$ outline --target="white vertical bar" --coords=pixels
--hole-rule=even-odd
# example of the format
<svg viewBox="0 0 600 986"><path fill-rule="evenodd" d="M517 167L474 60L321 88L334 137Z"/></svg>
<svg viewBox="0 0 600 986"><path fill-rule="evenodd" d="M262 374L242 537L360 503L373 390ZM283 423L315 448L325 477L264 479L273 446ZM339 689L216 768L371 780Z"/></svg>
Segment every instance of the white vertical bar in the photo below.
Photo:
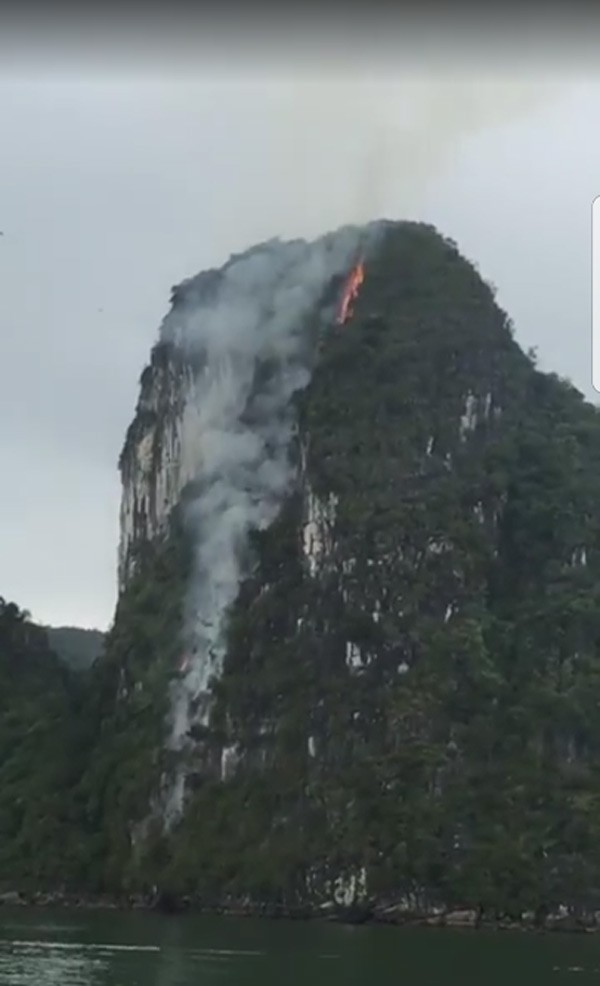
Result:
<svg viewBox="0 0 600 986"><path fill-rule="evenodd" d="M592 380L595 391L600 392L600 195L594 199L592 206Z"/></svg>

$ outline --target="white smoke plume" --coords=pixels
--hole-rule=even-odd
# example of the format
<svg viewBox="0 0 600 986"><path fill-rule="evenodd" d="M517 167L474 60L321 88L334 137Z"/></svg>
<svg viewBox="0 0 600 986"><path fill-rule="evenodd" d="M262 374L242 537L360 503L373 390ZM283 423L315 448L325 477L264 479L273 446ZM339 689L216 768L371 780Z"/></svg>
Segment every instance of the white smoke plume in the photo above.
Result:
<svg viewBox="0 0 600 986"><path fill-rule="evenodd" d="M273 521L294 476L289 454L294 421L290 409L291 396L309 383L312 354L304 324L332 275L346 273L356 258L360 240L377 232L377 224L365 231L350 226L315 242L267 243L226 266L215 295L205 299L188 287L188 299L164 321L162 336L180 346L192 361L200 361L201 368L188 398L185 427L188 442L193 442L198 487L185 516L194 542L194 570L187 598L184 633L187 662L173 684L170 748L183 754L194 749L188 735L191 725L208 723L210 677L220 673L225 655L225 620L228 608L235 600L243 572L249 531L264 528ZM181 814L187 765L182 761L167 794L165 816L168 825Z"/></svg>
<svg viewBox="0 0 600 986"><path fill-rule="evenodd" d="M467 141L485 131L511 124L535 115L568 94L568 87L543 78L504 79L499 77L449 73L424 79L412 73L362 77L358 72L353 76L314 74L293 81L284 77L260 80L251 77L243 84L214 89L233 146L238 148L235 169L222 191L227 195L229 220L226 214L216 236L241 247L274 235L314 237L348 223L362 224L383 216L390 219L416 218L430 185L451 167Z"/></svg>
<svg viewBox="0 0 600 986"><path fill-rule="evenodd" d="M180 755L178 770L167 786L164 816L167 827L182 814L186 779L194 744L188 737L191 726L208 724L211 676L220 674L225 654L225 618L239 591L249 531L271 524L294 477L288 451L294 423L290 415L290 397L309 382L310 374L303 323L332 275L348 271L356 255L360 230L347 222L363 225L379 217L385 206L387 218L400 218L438 169L443 169L464 137L534 109L551 97L549 87L533 84L472 86L472 82L343 82L338 79L318 85L283 85L261 103L258 90L253 90L266 132L255 134L258 143L265 138L262 181L270 192L265 201L252 195L240 163L240 189L249 201L229 204L246 242L281 232L313 238L328 229L340 228L339 234L312 242L268 242L227 266L215 293L209 297L188 287L185 303L167 316L161 333L203 365L189 394L184 423L186 457L193 453L199 489L186 515L194 543L194 572L188 595L185 620L186 662L172 692L171 749ZM261 384L256 376L265 364L270 368Z"/></svg>

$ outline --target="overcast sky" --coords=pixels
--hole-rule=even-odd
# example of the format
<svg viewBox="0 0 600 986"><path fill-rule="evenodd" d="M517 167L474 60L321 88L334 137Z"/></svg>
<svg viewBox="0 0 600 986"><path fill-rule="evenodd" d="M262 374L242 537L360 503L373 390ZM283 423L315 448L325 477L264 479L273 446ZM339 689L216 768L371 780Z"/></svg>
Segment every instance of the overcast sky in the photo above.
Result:
<svg viewBox="0 0 600 986"><path fill-rule="evenodd" d="M317 235L344 222L406 217L435 222L498 288L498 300L513 319L520 344L537 347L542 367L569 377L590 400L597 400L591 383L590 246L591 202L600 192L600 81L583 68L578 74L553 71L550 56L525 78L516 64L503 79L484 77L478 63L459 81L444 66L425 82L415 82L414 71L387 66L388 78L374 78L373 63L345 65L343 53L327 76L320 66L264 72L262 76L222 53L220 62L204 65L204 74L123 70L122 63L96 64L15 60L0 77L0 412L0 594L16 600L42 622L107 627L113 616L120 488L116 461L137 400L138 380L175 283L259 239L275 235Z"/></svg>

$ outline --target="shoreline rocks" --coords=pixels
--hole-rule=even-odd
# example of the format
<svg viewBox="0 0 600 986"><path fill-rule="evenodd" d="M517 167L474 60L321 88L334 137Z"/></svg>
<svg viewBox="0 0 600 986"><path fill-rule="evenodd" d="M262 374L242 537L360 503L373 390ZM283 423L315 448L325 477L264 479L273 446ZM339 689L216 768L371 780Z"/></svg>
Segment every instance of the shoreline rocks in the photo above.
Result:
<svg viewBox="0 0 600 986"><path fill-rule="evenodd" d="M267 902L254 902L248 899L207 902L158 891L150 895L134 894L120 896L79 894L62 891L30 893L16 890L0 891L0 909L17 907L62 908L89 910L147 911L176 917L185 914L209 914L234 917L324 921L352 925L378 924L399 927L424 927L455 930L504 930L530 932L600 933L600 911L570 910L564 906L540 915L525 911L520 917L485 914L473 908L448 908L432 906L407 906L407 902L358 904L345 907L330 901L315 905L300 905L293 907Z"/></svg>

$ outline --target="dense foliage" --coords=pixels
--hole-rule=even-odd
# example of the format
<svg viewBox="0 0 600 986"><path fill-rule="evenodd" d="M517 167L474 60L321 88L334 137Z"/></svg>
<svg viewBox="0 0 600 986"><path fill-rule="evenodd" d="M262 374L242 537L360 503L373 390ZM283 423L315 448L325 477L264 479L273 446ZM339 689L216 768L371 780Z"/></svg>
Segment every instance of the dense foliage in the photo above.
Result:
<svg viewBox="0 0 600 986"><path fill-rule="evenodd" d="M539 373L513 340L512 329L490 291L452 245L421 226L393 231L369 265L353 322L333 333L300 408L301 439L307 447L307 484L325 500L337 496L333 548L315 580L308 578L300 549L302 499L291 500L274 528L256 541L260 567L243 588L231 622L229 659L218 693L214 740L235 749L239 763L230 780L206 782L197 793L175 846L170 875L178 886L212 895L226 890L291 901L305 898L309 881L324 892L327 877L366 870L369 890L384 895L424 889L430 898L509 913L566 903L592 904L600 877L596 833L600 820L598 796L599 612L600 548L594 500L600 477L600 417L569 384Z"/></svg>
<svg viewBox="0 0 600 986"><path fill-rule="evenodd" d="M15 604L0 597L0 885L11 889L15 884L26 889L56 887L82 882L83 876L80 832L72 793L83 768L81 753L81 712L82 694L78 684L50 648L45 631L31 622L29 615Z"/></svg>
<svg viewBox="0 0 600 986"><path fill-rule="evenodd" d="M306 465L298 488L271 529L253 537L256 568L243 585L230 619L228 655L208 732L197 740L203 756L186 818L169 840L143 823L168 761L162 748L168 687L180 650L181 607L189 560L185 533L176 515L166 541L149 546L122 598L102 658L93 665L82 697L41 642L29 644L20 687L4 672L1 751L15 749L0 774L0 879L32 871L27 856L49 877L45 862L55 834L75 825L76 862L65 861L65 870L91 888L163 888L212 900L231 894L295 903L327 897L329 879L366 871L368 893L383 899L417 891L431 900L512 915L563 904L595 908L600 879L600 533L596 507L600 484L600 414L566 382L539 371L515 342L510 324L473 267L429 226L394 223L367 263L365 280L349 324L329 327L312 383L298 400L298 449ZM308 572L301 533L314 495L322 538L332 541L313 578ZM6 668L20 661L26 625L15 618L1 640ZM72 729L78 733L75 757L63 755ZM65 773L53 777L39 765L50 761Z"/></svg>

